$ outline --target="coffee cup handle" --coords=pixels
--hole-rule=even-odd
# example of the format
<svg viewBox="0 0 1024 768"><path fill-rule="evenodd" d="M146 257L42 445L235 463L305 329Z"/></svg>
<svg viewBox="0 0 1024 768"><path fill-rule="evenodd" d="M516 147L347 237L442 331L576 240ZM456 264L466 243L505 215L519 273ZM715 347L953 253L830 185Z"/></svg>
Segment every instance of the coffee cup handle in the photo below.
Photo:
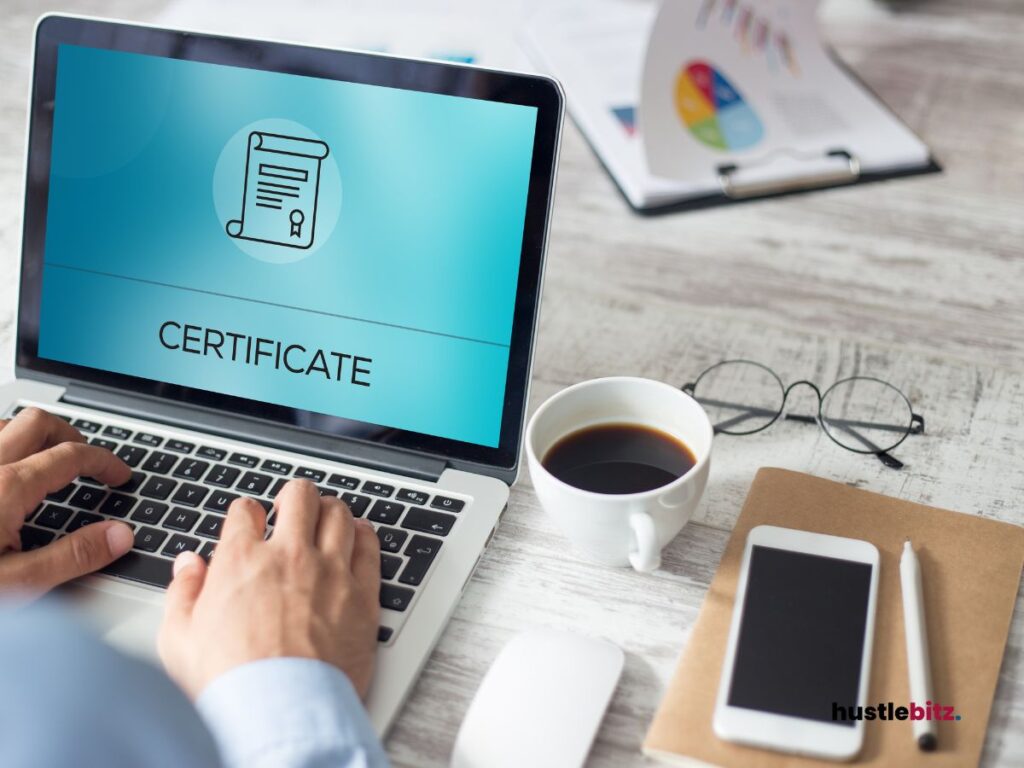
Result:
<svg viewBox="0 0 1024 768"><path fill-rule="evenodd" d="M629 521L634 537L635 547L629 554L629 562L635 570L642 573L650 573L661 566L661 551L654 522L650 515L644 512L634 512L630 517Z"/></svg>

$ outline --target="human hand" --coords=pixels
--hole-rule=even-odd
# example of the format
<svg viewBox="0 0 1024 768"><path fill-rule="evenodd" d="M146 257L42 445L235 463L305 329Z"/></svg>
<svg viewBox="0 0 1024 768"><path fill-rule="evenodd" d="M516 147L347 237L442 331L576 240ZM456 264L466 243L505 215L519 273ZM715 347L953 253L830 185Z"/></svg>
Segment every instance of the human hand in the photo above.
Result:
<svg viewBox="0 0 1024 768"><path fill-rule="evenodd" d="M20 530L26 518L44 499L47 494L63 487L79 476L90 476L111 486L123 484L130 479L130 468L108 450L86 444L83 436L65 421L37 408L27 408L10 420L0 420L0 589L40 594L62 583L102 568L131 549L134 537L130 528L122 522L107 521L90 524L48 545L29 552L21 552Z"/></svg>
<svg viewBox="0 0 1024 768"><path fill-rule="evenodd" d="M270 540L264 540L266 517L263 507L248 497L235 500L229 509L219 544L209 566L194 552L181 553L175 561L159 643L160 655L169 673L193 699L217 677L235 667L263 658L296 657L322 659L346 674L361 697L365 697L371 680L376 652L379 618L380 548L373 526L363 519L354 520L346 505L336 497L320 497L314 484L304 480L292 480L276 496L277 521Z"/></svg>

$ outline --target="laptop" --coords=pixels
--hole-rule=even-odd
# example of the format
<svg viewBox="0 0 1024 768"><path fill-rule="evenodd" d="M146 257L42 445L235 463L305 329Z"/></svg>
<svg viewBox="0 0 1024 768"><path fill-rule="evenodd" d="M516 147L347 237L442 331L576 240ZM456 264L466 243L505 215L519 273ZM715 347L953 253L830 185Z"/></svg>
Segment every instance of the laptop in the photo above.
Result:
<svg viewBox="0 0 1024 768"><path fill-rule="evenodd" d="M240 495L255 497L272 515L274 494L291 478L306 478L374 524L382 547L380 657L368 707L375 728L385 733L435 644L501 517L518 470L562 113L561 89L550 79L452 64L162 29L54 14L37 23L30 107L15 380L0 390L0 414L35 405L67 419L93 443L115 451L134 471L128 485L109 489L86 477L53 492L26 522L22 544L35 548L100 519L122 519L135 530L135 549L107 569L68 588L74 606L114 644L152 656L173 557L184 549L213 557L227 506Z"/></svg>

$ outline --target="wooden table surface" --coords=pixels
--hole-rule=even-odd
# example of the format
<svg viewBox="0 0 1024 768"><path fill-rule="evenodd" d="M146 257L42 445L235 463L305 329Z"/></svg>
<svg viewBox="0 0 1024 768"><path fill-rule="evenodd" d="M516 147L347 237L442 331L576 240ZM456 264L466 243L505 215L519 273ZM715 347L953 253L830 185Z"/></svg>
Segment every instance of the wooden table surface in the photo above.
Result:
<svg viewBox="0 0 1024 768"><path fill-rule="evenodd" d="M897 452L908 465L901 473L841 450L816 429L789 421L749 438L718 437L707 495L695 518L666 550L663 568L651 577L592 565L575 555L537 504L526 472L513 490L509 512L386 743L396 765L446 766L457 728L482 676L502 645L520 630L540 626L561 627L608 638L627 651L625 672L589 759L591 766L640 766L639 745L692 625L756 467L769 464L799 470L907 499L1024 524L1024 80L1024 7L1016 0L894 2L883 6L845 0L828 8L826 33L843 58L933 149L945 173L658 218L631 215L573 124L566 121L531 407L565 385L594 376L631 373L680 384L719 359L746 356L772 365L785 379L810 378L824 384L854 373L877 375L904 389L927 422L927 434L909 439ZM11 358L31 26L45 2L1 0L0 25L0 355ZM1024 602L1020 592L988 732L982 764L1024 766ZM65 0L63 10L148 20L165 6L156 0ZM811 405L800 391L793 408Z"/></svg>

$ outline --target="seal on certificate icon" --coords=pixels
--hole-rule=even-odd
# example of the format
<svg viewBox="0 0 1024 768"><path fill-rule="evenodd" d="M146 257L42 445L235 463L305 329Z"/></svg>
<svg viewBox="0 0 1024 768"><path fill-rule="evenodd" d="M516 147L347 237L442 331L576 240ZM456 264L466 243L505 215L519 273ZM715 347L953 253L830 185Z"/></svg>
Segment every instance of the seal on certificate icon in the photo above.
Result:
<svg viewBox="0 0 1024 768"><path fill-rule="evenodd" d="M318 140L252 130L248 137L245 171L242 192L242 211L240 217L227 222L226 231L229 237L307 250L314 242L321 163L330 151L327 144Z"/></svg>

